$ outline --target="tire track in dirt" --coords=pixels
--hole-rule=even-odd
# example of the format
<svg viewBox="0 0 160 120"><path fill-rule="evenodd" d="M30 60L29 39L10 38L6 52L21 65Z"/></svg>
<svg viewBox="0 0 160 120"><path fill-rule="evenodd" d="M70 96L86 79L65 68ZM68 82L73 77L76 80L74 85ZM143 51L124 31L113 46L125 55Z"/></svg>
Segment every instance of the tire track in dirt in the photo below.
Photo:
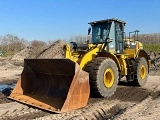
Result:
<svg viewBox="0 0 160 120"><path fill-rule="evenodd" d="M94 103L90 103L84 108L77 110L76 110L69 112L56 115L57 114L51 114L47 116L35 119L38 120L44 120L42 119L49 120L59 120L64 119L62 120L75 119L89 119L87 120L93 119L97 119L104 118L104 115L105 117L107 111L111 110L112 108L116 107L116 106L118 102L119 101L116 101L114 102L103 99L104 100L100 99L102 100L98 100Z"/></svg>
<svg viewBox="0 0 160 120"><path fill-rule="evenodd" d="M159 118L155 116L160 116L159 109L160 109L160 105L158 107L157 104L155 106L152 104L156 103L154 101L156 101L160 100L160 86L156 86L150 94L144 99L139 103L127 108L127 110L122 114L118 115L115 117L114 118L118 120L131 119L137 119L141 120L146 119L156 119ZM155 109L154 114L152 114L153 109L154 111ZM158 102L160 103L160 101ZM151 108L152 110L150 110ZM142 116L144 117L141 117Z"/></svg>
<svg viewBox="0 0 160 120"><path fill-rule="evenodd" d="M24 105L17 102L10 102L12 103L0 104L0 119L7 120L13 119L12 120L22 119L26 118L25 119L29 118L27 119L32 119L38 117L42 116L41 117L45 114L45 115L49 113L45 112L44 112L35 108Z"/></svg>

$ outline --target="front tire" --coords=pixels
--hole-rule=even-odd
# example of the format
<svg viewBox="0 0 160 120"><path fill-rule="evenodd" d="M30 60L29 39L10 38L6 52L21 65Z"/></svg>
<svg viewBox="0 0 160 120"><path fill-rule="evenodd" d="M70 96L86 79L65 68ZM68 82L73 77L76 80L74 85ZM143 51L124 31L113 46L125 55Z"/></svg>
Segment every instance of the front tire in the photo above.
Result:
<svg viewBox="0 0 160 120"><path fill-rule="evenodd" d="M96 97L109 97L113 95L117 88L118 81L119 77L118 69L116 63L112 59L104 57L99 57L94 59L87 65L85 70L89 73L90 86L91 90L91 96Z"/></svg>

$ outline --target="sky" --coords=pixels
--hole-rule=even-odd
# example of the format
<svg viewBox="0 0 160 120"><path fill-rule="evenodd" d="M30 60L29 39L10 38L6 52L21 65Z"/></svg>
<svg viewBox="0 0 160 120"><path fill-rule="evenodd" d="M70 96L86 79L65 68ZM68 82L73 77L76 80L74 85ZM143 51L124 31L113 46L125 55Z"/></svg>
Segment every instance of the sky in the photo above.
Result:
<svg viewBox="0 0 160 120"><path fill-rule="evenodd" d="M140 34L160 33L160 0L0 0L0 36L8 34L18 35L16 36L22 37L29 41L34 40L40 40L45 41L61 39L68 39L72 36L79 35L87 35L87 31L90 26L88 23L93 21L107 19L112 18L116 18L127 22L125 29L126 34L131 31L138 30L140 31Z"/></svg>

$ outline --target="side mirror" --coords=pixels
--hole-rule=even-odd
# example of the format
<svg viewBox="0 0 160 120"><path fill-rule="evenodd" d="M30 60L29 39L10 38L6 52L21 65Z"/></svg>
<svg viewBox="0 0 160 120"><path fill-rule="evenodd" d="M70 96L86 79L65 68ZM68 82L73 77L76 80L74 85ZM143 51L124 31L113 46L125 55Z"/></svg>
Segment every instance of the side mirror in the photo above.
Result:
<svg viewBox="0 0 160 120"><path fill-rule="evenodd" d="M89 35L91 31L91 27L89 27L88 30L88 35Z"/></svg>

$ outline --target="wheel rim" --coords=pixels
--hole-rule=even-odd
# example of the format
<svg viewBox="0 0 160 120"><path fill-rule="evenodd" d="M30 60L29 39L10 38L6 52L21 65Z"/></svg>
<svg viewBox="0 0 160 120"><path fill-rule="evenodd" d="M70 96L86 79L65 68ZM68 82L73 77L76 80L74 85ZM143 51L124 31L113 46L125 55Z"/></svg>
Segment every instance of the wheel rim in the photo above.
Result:
<svg viewBox="0 0 160 120"><path fill-rule="evenodd" d="M144 79L146 76L146 67L143 65L142 64L140 71L140 75L141 79Z"/></svg>
<svg viewBox="0 0 160 120"><path fill-rule="evenodd" d="M104 73L104 83L105 87L109 88L112 87L112 86L114 82L114 73L112 69L108 68Z"/></svg>

